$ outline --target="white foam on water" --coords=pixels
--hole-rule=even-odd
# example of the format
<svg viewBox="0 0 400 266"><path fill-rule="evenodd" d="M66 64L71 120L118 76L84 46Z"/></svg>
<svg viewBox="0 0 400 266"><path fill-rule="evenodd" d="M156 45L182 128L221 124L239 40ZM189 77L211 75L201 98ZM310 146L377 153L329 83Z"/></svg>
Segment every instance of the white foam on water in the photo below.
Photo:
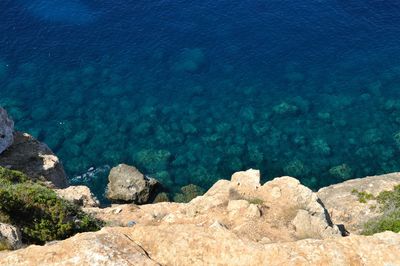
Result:
<svg viewBox="0 0 400 266"><path fill-rule="evenodd" d="M108 165L103 165L103 166L95 168L96 167L91 167L84 173L83 174L74 176L71 180L73 183L78 182L86 182L91 180L97 177L98 175L109 171L112 168Z"/></svg>

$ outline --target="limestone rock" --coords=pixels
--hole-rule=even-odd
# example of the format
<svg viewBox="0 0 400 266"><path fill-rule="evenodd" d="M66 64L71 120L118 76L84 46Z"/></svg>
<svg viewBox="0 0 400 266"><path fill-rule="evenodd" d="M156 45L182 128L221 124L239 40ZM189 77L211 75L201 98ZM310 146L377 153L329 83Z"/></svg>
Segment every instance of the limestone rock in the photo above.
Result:
<svg viewBox="0 0 400 266"><path fill-rule="evenodd" d="M14 136L14 142L9 148L0 155L0 166L15 170L18 170L24 173L30 178L39 179L43 181L47 181L49 186L59 188L64 188L68 186L67 178L63 167L57 156L53 153L47 145L38 141L27 133L16 132Z"/></svg>
<svg viewBox="0 0 400 266"><path fill-rule="evenodd" d="M288 177L280 177L261 185L257 181L258 173L250 171L233 174L232 181L220 180L206 193L186 203L165 202L138 206L133 204L113 205L108 208L89 207L83 210L106 221L109 226L124 226L122 227L107 227L98 232L78 234L69 239L53 243L43 247L33 246L21 250L1 252L0 265L175 265L372 265L400 265L400 234L386 232L369 236L351 235L343 238L335 225L330 222L330 217L317 195L294 178ZM389 188L399 175L395 174L386 178L377 178L380 188L371 192ZM368 180L372 183L376 186L372 178ZM132 172L139 172L133 167ZM237 182L239 175L241 182Z"/></svg>
<svg viewBox="0 0 400 266"><path fill-rule="evenodd" d="M258 170L250 169L248 170L234 173L231 178L231 182L235 183L239 186L244 186L255 189L259 187L260 185L260 171Z"/></svg>
<svg viewBox="0 0 400 266"><path fill-rule="evenodd" d="M0 154L10 146L13 142L14 123L8 115L5 109L4 109L0 107Z"/></svg>
<svg viewBox="0 0 400 266"><path fill-rule="evenodd" d="M400 250L400 235L390 232L381 233L371 237L361 236L354 236L342 238L331 238L323 240L309 239L291 242L265 244L241 239L228 230L217 230L213 228L184 224L176 224L172 225L152 226L138 226L127 234L146 250L151 258L163 265L296 265L385 265L396 265L400 263L400 258L397 254Z"/></svg>
<svg viewBox="0 0 400 266"><path fill-rule="evenodd" d="M100 204L96 197L91 193L90 189L86 186L80 185L82 186L71 186L67 188L63 189L55 189L55 191L59 197L60 197L77 205L84 207L98 207L101 205Z"/></svg>
<svg viewBox="0 0 400 266"><path fill-rule="evenodd" d="M27 248L12 252L5 252L0 255L0 265L5 266L36 266L45 265L49 266L54 265L98 265L117 266L140 265L159 265L148 257L145 251L122 231L115 230L111 228L107 228L95 233L90 233L78 234L73 237L63 241L59 241L46 246L38 246L32 245Z"/></svg>
<svg viewBox="0 0 400 266"><path fill-rule="evenodd" d="M108 179L109 179L107 190L107 198L115 202L132 202L140 204L143 204L149 201L150 197L151 197L155 187L158 183L155 179L144 176L139 170L134 167L125 164L121 164L111 169Z"/></svg>
<svg viewBox="0 0 400 266"><path fill-rule="evenodd" d="M6 245L9 249L17 249L21 247L22 245L22 241L21 234L18 228L8 224L0 223L0 243L2 243Z"/></svg>
<svg viewBox="0 0 400 266"><path fill-rule="evenodd" d="M16 251L1 252L0 265L8 266L65 265L227 265L347 265L364 265L369 266L400 265L400 234L389 232L382 233L371 236L351 236L342 238L316 239L308 239L291 242L271 243L265 238L264 243L240 239L219 222L215 222L210 226L201 226L189 224L139 225L123 228L119 227L105 228L98 232L78 234L69 239L45 246L33 246Z"/></svg>
<svg viewBox="0 0 400 266"><path fill-rule="evenodd" d="M292 241L305 238L318 238L341 237L341 233L337 227L331 223L329 216L317 197L311 190L300 184L299 180L289 177L277 178L261 186L259 182L260 178L259 172L254 170L235 173L232 177L232 181L220 180L202 196L197 197L186 204L170 203L162 203L138 206L134 208L123 205L118 206L123 210L117 214L112 210L116 207L101 209L92 208L87 210L99 218L116 225L124 225L130 221L134 221L138 224L198 224L211 226L217 219L240 238L256 241L267 238L273 242L286 241Z"/></svg>
<svg viewBox="0 0 400 266"><path fill-rule="evenodd" d="M400 184L400 173L392 173L378 176L373 176L345 181L345 182L333 185L320 189L317 194L322 201L331 216L333 223L338 224L343 224L350 233L360 233L365 222L380 215L379 208L370 208L377 203L374 200L363 203L359 202L357 196L352 192L354 189L360 192L366 192L376 196L383 191L393 190L393 187Z"/></svg>

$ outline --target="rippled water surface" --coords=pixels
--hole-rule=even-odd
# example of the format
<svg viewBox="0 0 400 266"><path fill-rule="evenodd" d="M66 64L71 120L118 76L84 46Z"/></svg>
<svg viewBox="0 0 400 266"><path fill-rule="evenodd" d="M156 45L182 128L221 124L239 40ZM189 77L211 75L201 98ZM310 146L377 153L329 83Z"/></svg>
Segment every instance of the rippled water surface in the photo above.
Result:
<svg viewBox="0 0 400 266"><path fill-rule="evenodd" d="M195 184L205 189L218 179L229 178L232 172L252 167L261 169L264 180L281 175L293 175L314 189L346 179L400 170L400 14L400 4L396 1L364 0L285 0L219 1L47 0L2 0L0 5L0 105L5 106L13 117L19 130L28 131L49 145L62 159L72 183L87 183L101 198L109 168L123 162L137 166L141 171L160 180L171 195L187 184Z"/></svg>

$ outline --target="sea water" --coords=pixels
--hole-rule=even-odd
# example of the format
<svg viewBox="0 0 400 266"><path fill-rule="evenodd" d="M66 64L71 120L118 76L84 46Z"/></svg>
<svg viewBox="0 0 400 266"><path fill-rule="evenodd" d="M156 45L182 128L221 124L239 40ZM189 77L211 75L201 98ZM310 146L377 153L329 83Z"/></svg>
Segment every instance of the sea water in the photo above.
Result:
<svg viewBox="0 0 400 266"><path fill-rule="evenodd" d="M261 169L263 181L282 175L292 175L314 189L348 179L400 170L400 3L396 1L364 0L226 0L212 1L118 0L110 1L88 0L2 0L0 6L0 104L7 109L15 121L18 130L29 132L49 145L61 159L73 184L86 184L102 199L109 169L120 163L135 165L145 174L157 178L163 185L163 189L173 195L184 185L194 184L207 190L217 179L228 178L233 172L250 168Z"/></svg>

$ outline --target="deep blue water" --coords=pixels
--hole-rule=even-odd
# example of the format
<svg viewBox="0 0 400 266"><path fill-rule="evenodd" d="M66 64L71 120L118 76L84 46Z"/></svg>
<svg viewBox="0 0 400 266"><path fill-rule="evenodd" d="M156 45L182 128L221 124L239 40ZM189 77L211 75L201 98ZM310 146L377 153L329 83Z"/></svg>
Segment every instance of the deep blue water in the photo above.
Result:
<svg viewBox="0 0 400 266"><path fill-rule="evenodd" d="M295 176L314 189L345 179L400 170L400 27L400 2L377 0L281 0L213 1L45 0L2 0L0 6L0 104L6 107L16 122L17 128L31 133L46 143L61 157L72 183L87 183L100 197L104 190L108 168L123 162L135 165L143 172L160 180L171 195L182 186L192 183L207 189L216 179L227 178L234 172L252 167L261 169L265 180L284 174ZM95 167L95 173L81 177L91 167Z"/></svg>

